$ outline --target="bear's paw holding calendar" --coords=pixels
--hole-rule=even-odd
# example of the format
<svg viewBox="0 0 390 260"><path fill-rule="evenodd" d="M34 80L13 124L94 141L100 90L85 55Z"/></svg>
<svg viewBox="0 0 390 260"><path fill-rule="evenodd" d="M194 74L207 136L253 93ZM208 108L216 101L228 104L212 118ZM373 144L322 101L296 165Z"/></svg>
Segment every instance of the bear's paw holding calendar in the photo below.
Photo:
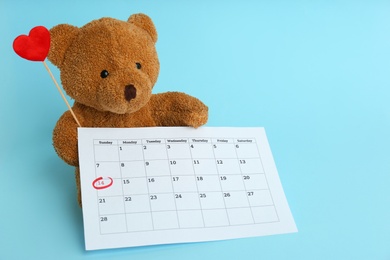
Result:
<svg viewBox="0 0 390 260"><path fill-rule="evenodd" d="M73 112L77 117L82 127L141 127L164 126L186 126L199 127L207 122L208 114L208 108L198 99L180 92L169 92L157 94L152 94L152 90L157 80L159 72L159 62L155 44L157 40L157 32L151 19L143 14L133 14L126 22L111 18L102 18L91 22L79 28L68 24L61 24L54 27L50 30L51 42L48 59L59 68L63 87L67 94L74 99ZM53 134L53 144L58 155L67 163L76 167L76 176L78 191L78 199L81 206L79 175L77 123L68 110L61 117L56 124Z"/></svg>

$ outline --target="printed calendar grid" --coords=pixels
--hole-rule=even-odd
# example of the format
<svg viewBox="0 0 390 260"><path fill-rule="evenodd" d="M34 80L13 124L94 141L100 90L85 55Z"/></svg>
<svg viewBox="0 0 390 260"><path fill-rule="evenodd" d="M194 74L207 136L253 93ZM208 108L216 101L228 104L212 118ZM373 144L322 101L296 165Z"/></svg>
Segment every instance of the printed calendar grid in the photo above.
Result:
<svg viewBox="0 0 390 260"><path fill-rule="evenodd" d="M211 138L202 138L211 142L206 145L212 148L212 159L208 156L194 156L191 146L198 145L190 142L190 138L184 137L182 138L170 138L168 139L184 140L190 152L190 157L181 157L169 156L169 149L177 143L168 143L167 139L161 138L159 143L145 143L146 139L137 139L137 144L124 144L124 140L114 139L104 140L113 143L117 152L116 159L105 161L96 159L96 146L108 147L106 144L95 144L102 140L94 139L95 159L95 164L99 166L103 164L116 165L119 176L112 178L115 183L121 183L120 188L117 194L106 194L109 189L103 191L97 190L98 205L100 221L100 234L107 234L145 231L177 229L204 228L236 225L234 226L271 223L280 221L269 187L266 174L263 167L261 156L257 148L256 138L240 138L254 140L257 156L251 157L240 157L235 148L233 157L216 156L215 150L220 145L226 145L217 142ZM138 196L144 196L145 205L149 205L143 211L129 212L126 207L126 199L130 200ZM182 199L188 194L197 194L198 207L187 209L179 207L177 201ZM269 208L275 215L272 220L255 221L253 208ZM197 190L188 191L175 189L175 183L188 176L192 177ZM247 189L248 184L244 181L245 176L249 179L255 175L264 177L266 188ZM223 206L208 208L203 205L202 200L207 199L207 195L214 194L222 195ZM211 176L218 177L219 190L199 189L198 183ZM123 148L134 145L142 150L142 158L131 159L122 157ZM245 189L229 190L221 184L232 176L239 176ZM120 212L103 212L99 204L103 204L114 198L122 204ZM178 162L191 160L192 172L188 174L172 173L172 169ZM143 173L135 176L127 176L124 172L127 163L143 163ZM135 180L145 180L146 191L138 193L124 191L126 186ZM170 197L174 205L168 209L159 209L153 206L151 201L158 199L158 196ZM250 195L262 192L268 192L270 202L257 207L250 199ZM261 168L259 172L243 174L243 165L249 160L259 159ZM202 160L213 160L216 165L215 173L196 171L196 165L201 164ZM246 195L247 206L227 205L227 200L237 193L241 195L244 191ZM239 167L239 172L222 172L218 167L228 160L236 160ZM149 158L145 152L145 148L158 145L160 149L164 146L162 158ZM165 174L159 174L148 172L147 166L157 162L166 162ZM225 222L206 225L205 214L212 218L210 213L219 213ZM170 186L170 191L155 191L149 186L162 181L164 179ZM169 214L176 220L164 227L157 223L160 218L159 214ZM128 222L135 223L144 221L146 217L150 223L149 227L142 227L138 230L130 227ZM105 219L118 217L116 221L117 227L105 230L104 225ZM251 219L237 219L237 212L244 209L249 210ZM191 213L197 213L201 223L188 223L180 225L195 216ZM236 222L230 220L236 210ZM96 167L95 177L101 176ZM228 137L229 141L241 139ZM121 229L118 228L118 222L122 222ZM232 141L228 144L241 145Z"/></svg>
<svg viewBox="0 0 390 260"><path fill-rule="evenodd" d="M264 128L260 127L203 127L196 129L188 127L151 127L147 128L78 128L78 141L80 168L80 180L82 196L85 243L86 250L178 243L222 240L296 232L296 226L283 191ZM237 136L243 138L236 148ZM143 150L145 144L148 150ZM214 143L219 147L213 148Z"/></svg>

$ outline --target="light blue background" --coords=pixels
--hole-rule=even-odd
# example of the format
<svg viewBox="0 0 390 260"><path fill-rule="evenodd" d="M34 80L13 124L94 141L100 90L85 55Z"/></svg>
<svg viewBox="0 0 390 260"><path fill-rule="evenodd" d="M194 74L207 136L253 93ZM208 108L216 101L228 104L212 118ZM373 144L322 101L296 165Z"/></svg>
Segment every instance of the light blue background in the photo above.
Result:
<svg viewBox="0 0 390 260"><path fill-rule="evenodd" d="M390 259L390 55L390 1L229 1L225 0L203 1L196 0L184 1L165 0L161 1L57 1L1 0L0 5L0 238L0 259L271 259ZM43 25L49 28L61 22L81 26L92 20L105 16L126 20L131 13L143 12L151 16L159 32L158 50L161 63L161 73L154 93L172 90L183 91L201 99L209 106L210 114L208 126L265 126L282 183L299 231L293 234L213 242L155 246L88 252L84 250L82 215L77 203L72 166L68 166L57 157L51 144L51 133L56 121L66 108L42 64L29 62L16 56L11 47L13 39L20 34L26 34L35 25ZM58 69L51 66L58 80Z"/></svg>

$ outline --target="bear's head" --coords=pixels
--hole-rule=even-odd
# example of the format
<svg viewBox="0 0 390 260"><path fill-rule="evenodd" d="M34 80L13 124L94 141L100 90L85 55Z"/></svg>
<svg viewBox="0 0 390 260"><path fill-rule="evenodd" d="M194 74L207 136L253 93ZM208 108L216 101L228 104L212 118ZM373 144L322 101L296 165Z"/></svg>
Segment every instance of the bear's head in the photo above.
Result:
<svg viewBox="0 0 390 260"><path fill-rule="evenodd" d="M92 107L100 111L108 111L119 114L130 113L137 111L149 101L153 87L157 80L159 72L159 62L155 46L157 39L157 32L151 19L143 14L130 15L128 21L122 21L110 18L104 18L93 21L80 28L65 24L57 25L50 30L51 38L51 44L48 59L60 69L61 79L64 90L76 101L87 106Z"/></svg>

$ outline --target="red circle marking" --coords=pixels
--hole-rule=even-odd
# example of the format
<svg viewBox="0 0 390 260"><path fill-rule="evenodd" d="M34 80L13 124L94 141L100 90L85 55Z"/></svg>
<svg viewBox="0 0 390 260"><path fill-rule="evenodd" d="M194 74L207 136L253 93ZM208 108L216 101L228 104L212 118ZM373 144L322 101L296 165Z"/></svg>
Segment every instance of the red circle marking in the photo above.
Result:
<svg viewBox="0 0 390 260"><path fill-rule="evenodd" d="M110 181L108 184L100 186L96 186L96 185L99 181L103 180L103 177L100 177L96 179L92 182L92 186L96 189L98 190L103 189L110 187L113 183L113 179L110 177L107 178L111 180Z"/></svg>

